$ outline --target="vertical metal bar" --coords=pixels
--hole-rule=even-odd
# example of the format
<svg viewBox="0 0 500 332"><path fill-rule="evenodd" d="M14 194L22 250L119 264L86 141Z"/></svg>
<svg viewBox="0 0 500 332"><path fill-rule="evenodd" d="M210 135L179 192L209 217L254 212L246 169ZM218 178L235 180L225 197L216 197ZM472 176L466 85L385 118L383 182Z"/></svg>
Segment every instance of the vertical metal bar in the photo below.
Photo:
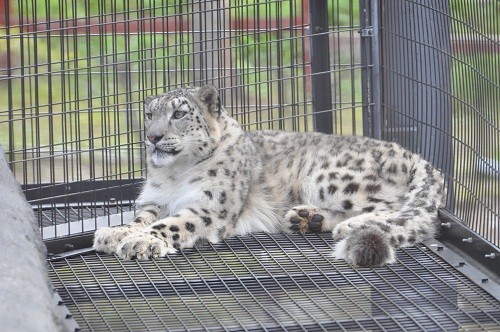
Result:
<svg viewBox="0 0 500 332"><path fill-rule="evenodd" d="M381 85L381 67L380 46L379 31L380 33L379 16L380 9L379 6L379 0L373 0L371 3L372 36L371 50L373 63L372 72L372 81L373 103L373 137L380 140L382 137L382 116Z"/></svg>
<svg viewBox="0 0 500 332"><path fill-rule="evenodd" d="M363 135L378 139L382 139L382 126L381 83L380 41L379 10L379 0L360 0L361 50L362 74L363 121Z"/></svg>
<svg viewBox="0 0 500 332"><path fill-rule="evenodd" d="M0 16L0 21L1 19L0 25L4 25L6 29L6 43L7 53L6 62L7 72L8 80L7 78L8 102L8 124L9 140L8 138L9 146L7 152L6 150L7 161L11 163L10 167L14 175L16 176L14 160L15 162L14 143L14 127L13 96L13 92L12 83L13 79L11 57L11 33L10 29L11 21L11 4L10 0L3 2L1 6L4 6L3 9L5 16Z"/></svg>
<svg viewBox="0 0 500 332"><path fill-rule="evenodd" d="M217 77L213 70L214 56L213 41L217 38L216 33L219 22L214 18L212 14L217 8L217 2L196 0L192 3L193 19L193 69L195 85L202 85L208 83L212 83Z"/></svg>
<svg viewBox="0 0 500 332"><path fill-rule="evenodd" d="M277 83L277 95L279 107L278 108L278 130L285 130L285 123L284 119L285 115L285 110L283 106L285 100L283 94L284 81L283 68L284 62L283 57L285 52L283 52L283 35L281 23L282 21L282 7L280 6L281 2L276 2L277 20L277 29L276 33L277 41L277 74L278 78Z"/></svg>
<svg viewBox="0 0 500 332"><path fill-rule="evenodd" d="M309 2L309 11L310 33L311 46L310 50L311 56L311 83L312 101L314 116L313 120L314 124L314 130L326 133L333 133L334 124L333 113L331 112L332 106L332 91L330 67L330 59L329 44L327 0L315 0Z"/></svg>
<svg viewBox="0 0 500 332"><path fill-rule="evenodd" d="M378 139L382 139L382 112L381 89L382 83L380 74L381 70L380 55L380 36L379 13L380 8L378 0L360 0L359 4L360 8L360 18L361 30L359 31L361 36L361 64L363 68L361 78L363 105L363 135Z"/></svg>
<svg viewBox="0 0 500 332"><path fill-rule="evenodd" d="M371 51L371 38L373 29L371 25L371 19L370 0L359 0L360 26L360 44L361 74L362 112L363 136L370 137L374 137L373 132L373 111L372 88L372 67L373 69Z"/></svg>
<svg viewBox="0 0 500 332"><path fill-rule="evenodd" d="M205 1L201 1L193 1L191 9L192 9L192 15L193 21L192 25L193 43L193 62L192 66L194 85L202 85L208 83L208 80L206 68L207 63L210 61L211 53L206 50L207 43L206 43L209 33L204 28L211 22L207 22L206 10L209 10ZM208 6L211 7L211 2L210 0Z"/></svg>

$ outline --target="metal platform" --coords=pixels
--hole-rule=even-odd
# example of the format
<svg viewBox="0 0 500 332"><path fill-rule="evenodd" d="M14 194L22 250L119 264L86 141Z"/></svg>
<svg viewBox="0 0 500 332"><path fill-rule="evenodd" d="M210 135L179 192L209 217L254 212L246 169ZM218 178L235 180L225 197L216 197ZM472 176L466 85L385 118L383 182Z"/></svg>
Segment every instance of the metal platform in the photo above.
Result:
<svg viewBox="0 0 500 332"><path fill-rule="evenodd" d="M197 331L330 331L334 330L407 331L413 330L436 331L500 331L500 315L499 286L494 280L488 281L489 291L483 289L436 253L435 247L444 252L443 245L434 240L424 245L398 251L398 262L382 268L354 268L331 257L332 238L330 233L295 235L261 233L242 237L236 237L216 245L209 244L160 259L149 261L122 261L111 255L104 255L88 250L70 252L50 260L50 279L82 331L180 331L184 330Z"/></svg>

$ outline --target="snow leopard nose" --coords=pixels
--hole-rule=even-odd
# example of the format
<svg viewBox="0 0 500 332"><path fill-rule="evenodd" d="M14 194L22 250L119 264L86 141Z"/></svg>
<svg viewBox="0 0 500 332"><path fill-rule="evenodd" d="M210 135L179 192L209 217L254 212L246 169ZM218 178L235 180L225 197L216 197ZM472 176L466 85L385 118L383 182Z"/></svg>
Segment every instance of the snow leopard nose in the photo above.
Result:
<svg viewBox="0 0 500 332"><path fill-rule="evenodd" d="M165 135L157 136L153 135L151 136L147 136L147 138L151 143L155 144L159 142L164 136Z"/></svg>

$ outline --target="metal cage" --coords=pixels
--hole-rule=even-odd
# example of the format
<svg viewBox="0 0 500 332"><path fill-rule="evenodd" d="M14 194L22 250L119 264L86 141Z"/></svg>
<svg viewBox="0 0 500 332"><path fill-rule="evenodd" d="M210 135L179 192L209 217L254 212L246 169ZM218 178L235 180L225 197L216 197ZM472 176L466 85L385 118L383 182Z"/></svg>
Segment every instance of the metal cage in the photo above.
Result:
<svg viewBox="0 0 500 332"><path fill-rule="evenodd" d="M35 212L43 238L49 250L50 277L79 326L85 330L209 330L458 330L499 328L500 268L500 61L500 1L486 0L478 3L466 0L365 0L353 1L331 0L119 1L7 0L0 3L0 144L4 147L11 168ZM181 86L211 83L220 89L224 106L247 130L266 129L327 132L345 135L363 135L395 141L416 152L441 169L446 178L448 196L446 208L441 211L442 236L421 246L400 251L396 265L377 269L354 269L329 257L330 236L326 234L298 236L257 234L183 252L179 255L151 262L124 262L86 250L97 227L127 223L134 215L134 200L146 175L142 148L142 101L148 96Z"/></svg>

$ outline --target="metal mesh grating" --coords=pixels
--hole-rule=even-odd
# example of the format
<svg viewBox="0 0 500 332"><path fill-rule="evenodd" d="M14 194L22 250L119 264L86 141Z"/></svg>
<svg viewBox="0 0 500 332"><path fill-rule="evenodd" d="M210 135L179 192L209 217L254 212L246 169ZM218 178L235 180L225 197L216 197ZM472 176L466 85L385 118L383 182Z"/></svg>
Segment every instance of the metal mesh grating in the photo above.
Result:
<svg viewBox="0 0 500 332"><path fill-rule="evenodd" d="M155 330L285 330L289 331L302 330L433 330L486 330L500 327L500 303L431 252L425 247L413 247L398 252L398 263L386 267L371 269L354 269L344 263L331 258L331 234L324 233L307 235L263 234L233 238L220 244L201 247L153 261L120 261L113 256L91 253L50 262L50 278L81 328L94 331Z"/></svg>

